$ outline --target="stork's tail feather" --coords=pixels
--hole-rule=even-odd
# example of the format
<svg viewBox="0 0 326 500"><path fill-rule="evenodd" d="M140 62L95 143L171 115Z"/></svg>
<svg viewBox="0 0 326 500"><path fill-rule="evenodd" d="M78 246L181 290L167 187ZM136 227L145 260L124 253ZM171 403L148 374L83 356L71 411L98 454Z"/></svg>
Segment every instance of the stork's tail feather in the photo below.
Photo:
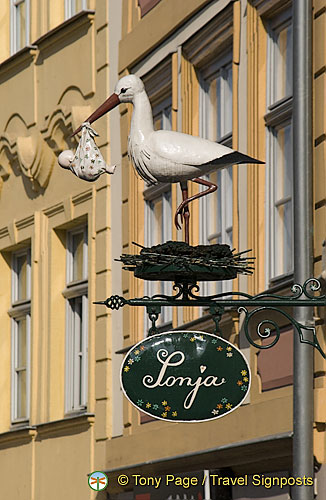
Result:
<svg viewBox="0 0 326 500"><path fill-rule="evenodd" d="M215 159L209 162L210 163L219 166L219 165L223 166L235 164L264 164L265 162L258 160L247 155L241 153L237 151L232 152L221 157Z"/></svg>

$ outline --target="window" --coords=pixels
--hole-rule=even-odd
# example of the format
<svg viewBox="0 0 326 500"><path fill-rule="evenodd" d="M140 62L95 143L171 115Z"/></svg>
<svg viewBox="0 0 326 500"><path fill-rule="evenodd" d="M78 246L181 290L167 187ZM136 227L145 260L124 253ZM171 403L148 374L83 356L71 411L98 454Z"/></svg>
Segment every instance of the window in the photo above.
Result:
<svg viewBox="0 0 326 500"><path fill-rule="evenodd" d="M87 0L65 0L65 18L67 19L73 16L79 12L87 9Z"/></svg>
<svg viewBox="0 0 326 500"><path fill-rule="evenodd" d="M67 233L67 281L66 288L63 293L66 299L66 412L77 411L85 409L87 405L88 375L88 364L87 360L88 348L88 298L87 263L88 251L87 228L81 227Z"/></svg>
<svg viewBox="0 0 326 500"><path fill-rule="evenodd" d="M145 202L145 246L149 247L163 243L172 239L172 213L171 190L171 185L160 185L160 187L149 188L144 192ZM154 126L156 130L160 129L171 130L171 98L169 98L153 108L153 114ZM145 284L145 291L146 295L163 294L172 295L172 290L171 283L165 282L157 282L147 281ZM170 307L168 308L163 308L159 318L158 324L172 323L172 311ZM145 328L148 330L150 322L146 322Z"/></svg>
<svg viewBox="0 0 326 500"><path fill-rule="evenodd" d="M11 416L13 424L29 420L30 360L30 341L31 319L31 266L30 249L25 249L13 254L12 259L12 293L11 308L9 312L12 318L11 330L12 346L12 350L11 391L12 395Z"/></svg>
<svg viewBox="0 0 326 500"><path fill-rule="evenodd" d="M15 53L29 44L30 8L30 0L11 0L11 41L10 39L11 47L11 54Z"/></svg>
<svg viewBox="0 0 326 500"><path fill-rule="evenodd" d="M229 147L232 147L232 74L231 53L226 55L207 67L199 73L200 91L199 99L200 107L200 136L221 143ZM217 184L218 188L216 192L200 199L200 236L202 244L228 244L232 249L232 231L233 209L232 202L233 198L232 167L228 167L209 174L205 178L211 182ZM232 282L225 281L203 286L203 293L217 293L230 290Z"/></svg>
<svg viewBox="0 0 326 500"><path fill-rule="evenodd" d="M171 97L169 97L158 104L153 108L153 114L154 130L171 130L172 126L172 122L171 115L172 106Z"/></svg>
<svg viewBox="0 0 326 500"><path fill-rule="evenodd" d="M267 113L265 117L267 136L267 154L268 162L266 187L267 191L266 196L268 200L267 219L267 252L268 272L267 281L279 278L292 272L293 268L293 193L292 130L292 39L291 11L286 11L271 22L268 35L267 60L268 67L267 78Z"/></svg>
<svg viewBox="0 0 326 500"><path fill-rule="evenodd" d="M161 184L159 185L144 189L145 209L145 246L149 247L166 242L172 239L172 225L171 184ZM143 78L152 106L154 126L155 130L163 129L168 130L172 130L172 109L171 86L171 65L169 60L149 78ZM145 281L145 294L151 296L155 294L163 294L172 295L172 283ZM172 312L171 308L163 308L157 323L159 325L167 324L172 322ZM145 325L145 336L151 325L146 316Z"/></svg>

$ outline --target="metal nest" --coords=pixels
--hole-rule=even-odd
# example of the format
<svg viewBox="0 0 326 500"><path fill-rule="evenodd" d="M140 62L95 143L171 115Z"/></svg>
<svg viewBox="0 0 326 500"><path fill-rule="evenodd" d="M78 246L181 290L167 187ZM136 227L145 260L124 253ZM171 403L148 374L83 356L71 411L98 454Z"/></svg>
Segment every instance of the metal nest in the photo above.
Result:
<svg viewBox="0 0 326 500"><path fill-rule="evenodd" d="M147 248L133 242L136 245L142 248L139 255L122 254L119 260L124 264L123 269L134 272L135 277L147 280L164 281L185 281L190 282L227 280L236 278L238 274L252 274L254 269L254 257L244 257L250 250L236 253L227 245L223 244L191 246L184 242L168 241L166 243Z"/></svg>

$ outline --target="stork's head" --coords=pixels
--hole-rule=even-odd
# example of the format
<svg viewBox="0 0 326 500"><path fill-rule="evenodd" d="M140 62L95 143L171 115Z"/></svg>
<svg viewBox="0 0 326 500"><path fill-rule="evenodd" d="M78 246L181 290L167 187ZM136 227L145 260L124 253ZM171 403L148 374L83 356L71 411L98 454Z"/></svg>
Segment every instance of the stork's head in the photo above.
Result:
<svg viewBox="0 0 326 500"><path fill-rule="evenodd" d="M121 78L116 85L114 93L100 106L84 121L92 123L99 118L114 108L121 103L128 103L133 102L134 97L138 94L144 91L144 85L141 79L135 75L131 74ZM73 135L77 134L81 130L81 126L71 134Z"/></svg>
<svg viewBox="0 0 326 500"><path fill-rule="evenodd" d="M119 101L124 103L128 102L132 102L135 96L140 93L144 90L144 85L141 79L135 75L131 74L121 78L118 82L115 88L114 93L119 97Z"/></svg>

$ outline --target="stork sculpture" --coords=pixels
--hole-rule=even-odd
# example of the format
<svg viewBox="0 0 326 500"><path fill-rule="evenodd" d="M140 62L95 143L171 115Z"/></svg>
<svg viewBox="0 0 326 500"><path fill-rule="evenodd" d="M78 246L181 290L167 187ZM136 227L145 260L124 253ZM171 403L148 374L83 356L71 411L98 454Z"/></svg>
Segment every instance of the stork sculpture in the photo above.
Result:
<svg viewBox="0 0 326 500"><path fill-rule="evenodd" d="M175 213L174 221L177 229L181 229L178 218L180 214L181 222L185 224L185 241L189 244L189 219L190 215L188 205L192 201L217 190L217 185L199 177L220 168L235 164L258 163L262 162L215 142L175 131L154 130L151 106L142 81L138 76L130 74L120 79L117 84L114 92L86 121L91 123L121 103L133 103L133 110L130 133L128 140L128 153L138 174L149 186L161 183L174 183L179 182L182 190L182 201ZM206 186L206 190L189 197L188 196L187 180ZM77 134L81 129L81 125L73 134Z"/></svg>

